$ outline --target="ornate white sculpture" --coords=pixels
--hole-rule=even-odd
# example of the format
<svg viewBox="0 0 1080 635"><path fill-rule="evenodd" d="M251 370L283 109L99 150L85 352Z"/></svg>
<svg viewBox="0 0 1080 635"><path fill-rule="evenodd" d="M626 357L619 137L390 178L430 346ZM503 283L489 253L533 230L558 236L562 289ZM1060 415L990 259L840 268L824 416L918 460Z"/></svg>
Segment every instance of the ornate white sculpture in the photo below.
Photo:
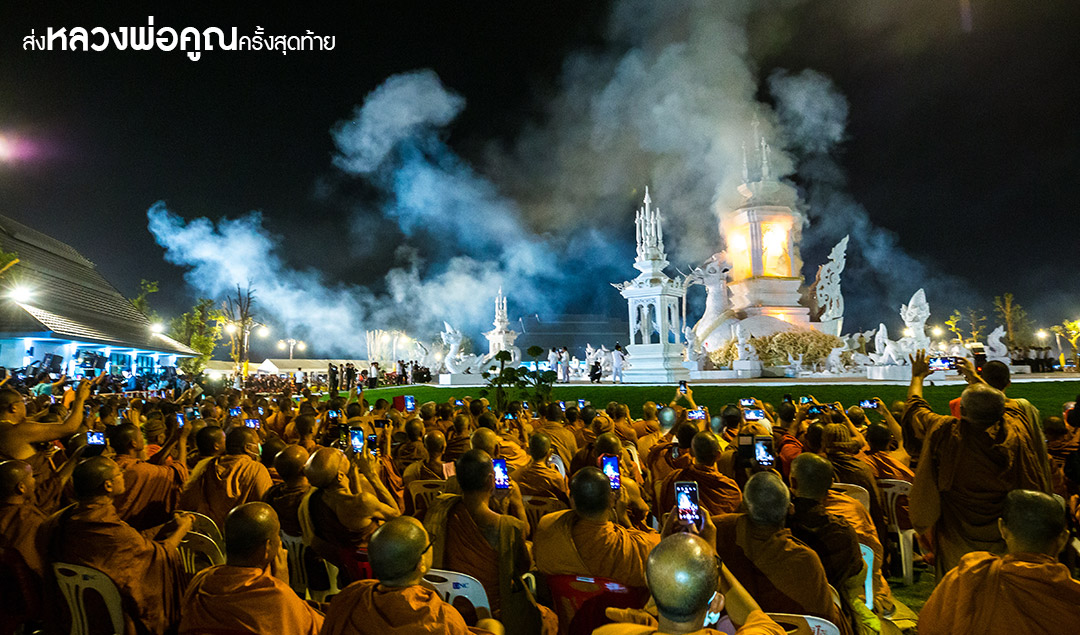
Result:
<svg viewBox="0 0 1080 635"><path fill-rule="evenodd" d="M714 255L704 263L690 272L685 278L686 287L696 284L704 285L707 291L705 308L702 316L692 328L698 345L714 351L733 337L733 329L737 321L731 303L727 282L731 265L724 250Z"/></svg>
<svg viewBox="0 0 1080 635"><path fill-rule="evenodd" d="M737 360L742 361L761 361L755 347L750 340L750 334L748 330L743 328L741 324L735 327L735 332L737 340Z"/></svg>
<svg viewBox="0 0 1080 635"><path fill-rule="evenodd" d="M1007 365L1010 364L1009 350L1003 341L1006 335L1005 327L999 325L988 335L985 350L988 361L1001 361Z"/></svg>
<svg viewBox="0 0 1080 635"><path fill-rule="evenodd" d="M440 335L443 342L448 348L444 361L444 365L447 371L452 374L478 374L488 367L493 355L480 356L473 354L463 354L461 350L463 334L448 323L444 322L444 331Z"/></svg>
<svg viewBox="0 0 1080 635"><path fill-rule="evenodd" d="M796 378L803 371L803 364L804 354L800 353L797 359L792 357L791 353L788 353L788 367Z"/></svg>
<svg viewBox="0 0 1080 635"><path fill-rule="evenodd" d="M830 353L827 357L825 363L825 372L833 374L838 374L843 373L846 369L841 356L846 350L846 346L840 346L831 349Z"/></svg>
<svg viewBox="0 0 1080 635"><path fill-rule="evenodd" d="M926 334L925 324L931 314L929 306L926 300L924 290L920 288L912 297L908 304L901 306L900 315L905 324L906 331L904 340L908 340L905 354L912 354L918 349L930 349L931 341Z"/></svg>
<svg viewBox="0 0 1080 635"><path fill-rule="evenodd" d="M845 236L842 240L837 243L829 254L829 262L819 267L817 278L814 287L814 296L818 307L823 310L818 320L822 323L822 330L831 334L839 335L841 331L844 311L844 302L841 290L841 280L840 275L843 271L846 263L846 252L849 236Z"/></svg>
<svg viewBox="0 0 1080 635"><path fill-rule="evenodd" d="M493 356L499 352L505 350L510 352L512 357L510 364L517 365L521 360L521 350L513 344L519 333L509 328L509 322L507 308L507 300L500 288L495 300L495 317L493 323L494 329L483 334L489 343L489 355Z"/></svg>

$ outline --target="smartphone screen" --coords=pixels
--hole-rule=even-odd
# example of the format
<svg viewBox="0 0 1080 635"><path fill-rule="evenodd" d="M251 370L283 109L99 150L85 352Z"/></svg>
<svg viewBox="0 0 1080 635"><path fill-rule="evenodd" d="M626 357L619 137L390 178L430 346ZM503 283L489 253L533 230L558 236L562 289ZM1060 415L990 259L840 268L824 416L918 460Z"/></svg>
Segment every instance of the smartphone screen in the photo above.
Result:
<svg viewBox="0 0 1080 635"><path fill-rule="evenodd" d="M773 440L772 436L763 436L754 437L754 461L758 467L772 467L775 461L772 450Z"/></svg>
<svg viewBox="0 0 1080 635"><path fill-rule="evenodd" d="M328 420L333 421L337 421L340 417L340 411L336 410L327 410L327 416Z"/></svg>
<svg viewBox="0 0 1080 635"><path fill-rule="evenodd" d="M929 367L933 371L939 371L952 370L956 368L955 360L950 357L935 357L928 360Z"/></svg>
<svg viewBox="0 0 1080 635"><path fill-rule="evenodd" d="M702 421L706 419L706 413L704 409L700 409L689 410L687 414L687 420Z"/></svg>
<svg viewBox="0 0 1080 635"><path fill-rule="evenodd" d="M691 524L697 524L700 520L698 486L697 482L680 482L675 483L676 504L678 513L678 518L682 521Z"/></svg>
<svg viewBox="0 0 1080 635"><path fill-rule="evenodd" d="M560 407L564 412L566 409L565 401L560 400L558 403Z"/></svg>
<svg viewBox="0 0 1080 635"><path fill-rule="evenodd" d="M241 414L241 408L239 407L234 407L229 410L229 415L233 417L239 417Z"/></svg>
<svg viewBox="0 0 1080 635"><path fill-rule="evenodd" d="M264 416L265 414L265 412L264 407L260 406L258 408L258 413L260 416Z"/></svg>
<svg viewBox="0 0 1080 635"><path fill-rule="evenodd" d="M685 380L680 380L679 383L679 391L682 395L687 393L687 381Z"/></svg>
<svg viewBox="0 0 1080 635"><path fill-rule="evenodd" d="M464 406L464 401L461 399L455 399L454 401L454 405L459 407Z"/></svg>
<svg viewBox="0 0 1080 635"><path fill-rule="evenodd" d="M415 409L415 396L409 395L404 396L405 404L405 411L412 413Z"/></svg>
<svg viewBox="0 0 1080 635"><path fill-rule="evenodd" d="M367 436L367 441L370 455L373 457L378 457L378 446L377 442L378 438L376 434L372 434Z"/></svg>
<svg viewBox="0 0 1080 635"><path fill-rule="evenodd" d="M529 409L529 403L526 401L522 401L522 405L524 409Z"/></svg>
<svg viewBox="0 0 1080 635"><path fill-rule="evenodd" d="M753 407L755 404L755 400L752 398L741 398L739 401L740 405L744 407Z"/></svg>
<svg viewBox="0 0 1080 635"><path fill-rule="evenodd" d="M257 419L245 419L245 426L249 428L256 429L260 429L260 421Z"/></svg>
<svg viewBox="0 0 1080 635"><path fill-rule="evenodd" d="M176 419L178 426L179 427L183 427L185 424L185 415L182 413L176 413Z"/></svg>
<svg viewBox="0 0 1080 635"><path fill-rule="evenodd" d="M508 412L504 416L504 420L514 420L515 418L513 414Z"/></svg>
<svg viewBox="0 0 1080 635"><path fill-rule="evenodd" d="M621 487L621 476L619 464L619 457L612 455L603 455L601 458L601 468L604 473L609 479L612 490L619 490Z"/></svg>
<svg viewBox="0 0 1080 635"><path fill-rule="evenodd" d="M866 400L861 400L859 404L861 408L866 409L877 409L878 405L877 401L872 399L868 399Z"/></svg>
<svg viewBox="0 0 1080 635"><path fill-rule="evenodd" d="M808 404L812 402L811 398L807 396L801 396L799 400L800 405L801 404Z"/></svg>
<svg viewBox="0 0 1080 635"><path fill-rule="evenodd" d="M349 437L351 446L354 453L361 453L363 450L365 439L364 431L359 428L351 428L349 431Z"/></svg>
<svg viewBox="0 0 1080 635"><path fill-rule="evenodd" d="M379 429L385 428L389 420L387 419L374 419L374 428Z"/></svg>
<svg viewBox="0 0 1080 635"><path fill-rule="evenodd" d="M807 413L813 415L820 415L826 412L827 408L817 405L813 405L808 408Z"/></svg>
<svg viewBox="0 0 1080 635"><path fill-rule="evenodd" d="M492 460L495 476L495 485L496 489L508 489L510 486L510 480L505 459L497 458Z"/></svg>
<svg viewBox="0 0 1080 635"><path fill-rule="evenodd" d="M791 394L784 394L783 397L783 402L792 403L793 401Z"/></svg>
<svg viewBox="0 0 1080 635"><path fill-rule="evenodd" d="M744 412L745 419L748 421L759 421L765 418L765 412L760 409L749 409Z"/></svg>
<svg viewBox="0 0 1080 635"><path fill-rule="evenodd" d="M578 399L578 406L580 410L586 406L586 400L582 399Z"/></svg>
<svg viewBox="0 0 1080 635"><path fill-rule="evenodd" d="M105 445L105 432L98 432L90 431L86 433L87 435L87 441L88 445L101 446Z"/></svg>

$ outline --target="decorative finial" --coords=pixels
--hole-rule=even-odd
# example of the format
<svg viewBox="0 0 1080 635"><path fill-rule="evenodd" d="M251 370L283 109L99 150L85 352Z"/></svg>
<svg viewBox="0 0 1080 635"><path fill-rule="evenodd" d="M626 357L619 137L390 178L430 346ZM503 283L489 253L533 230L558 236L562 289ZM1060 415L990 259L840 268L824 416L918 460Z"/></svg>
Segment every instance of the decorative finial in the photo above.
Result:
<svg viewBox="0 0 1080 635"><path fill-rule="evenodd" d="M645 187L645 194L643 202L647 207L652 203L651 198L649 194L649 189L647 185Z"/></svg>
<svg viewBox="0 0 1080 635"><path fill-rule="evenodd" d="M742 178L744 183L749 182L749 171L748 166L747 147L745 142L741 143L742 149Z"/></svg>
<svg viewBox="0 0 1080 635"><path fill-rule="evenodd" d="M770 155L771 149L768 143L761 137L761 167L762 173L761 177L763 181L771 180Z"/></svg>

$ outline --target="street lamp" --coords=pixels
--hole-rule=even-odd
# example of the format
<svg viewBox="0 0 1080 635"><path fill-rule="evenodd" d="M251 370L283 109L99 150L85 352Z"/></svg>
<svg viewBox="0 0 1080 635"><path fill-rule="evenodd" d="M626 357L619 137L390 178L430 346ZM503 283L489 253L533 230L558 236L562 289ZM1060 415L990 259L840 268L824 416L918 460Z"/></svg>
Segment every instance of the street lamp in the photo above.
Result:
<svg viewBox="0 0 1080 635"><path fill-rule="evenodd" d="M1047 331L1041 329L1037 331L1036 335L1039 339L1040 340L1045 340L1048 336L1048 335Z"/></svg>
<svg viewBox="0 0 1080 635"><path fill-rule="evenodd" d="M944 332L944 330L939 326L934 326L932 329L932 335L935 337L939 337L943 336Z"/></svg>
<svg viewBox="0 0 1080 635"><path fill-rule="evenodd" d="M278 349L284 350L287 345L289 352L289 359L293 360L293 351L295 347L302 351L305 350L306 346L304 342L293 338L289 338L284 340L279 340L278 345Z"/></svg>
<svg viewBox="0 0 1080 635"><path fill-rule="evenodd" d="M9 297L14 301L21 304L29 302L33 295L29 287L21 286L16 286L9 291Z"/></svg>
<svg viewBox="0 0 1080 635"><path fill-rule="evenodd" d="M150 327L151 331L155 334L162 334L165 330L163 325L160 323L153 323Z"/></svg>

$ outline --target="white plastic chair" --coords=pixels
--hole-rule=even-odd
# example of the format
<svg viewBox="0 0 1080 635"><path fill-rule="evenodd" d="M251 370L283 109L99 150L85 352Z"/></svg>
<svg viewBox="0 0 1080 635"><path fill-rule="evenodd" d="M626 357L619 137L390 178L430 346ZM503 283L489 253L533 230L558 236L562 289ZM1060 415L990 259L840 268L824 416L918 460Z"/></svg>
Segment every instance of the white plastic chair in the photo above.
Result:
<svg viewBox="0 0 1080 635"><path fill-rule="evenodd" d="M641 464L637 447L633 445L627 445L623 447L628 453L632 461L640 468Z"/></svg>
<svg viewBox="0 0 1080 635"><path fill-rule="evenodd" d="M855 484L843 483L833 483L832 488L839 490L861 503L865 509L869 512L870 508L870 494L866 488Z"/></svg>
<svg viewBox="0 0 1080 635"><path fill-rule="evenodd" d="M447 603L453 605L455 598L462 597L472 604L476 611L479 619L491 618L491 609L486 591L482 585L477 579L462 573L436 569L431 569L423 577L423 582L438 593Z"/></svg>
<svg viewBox="0 0 1080 635"><path fill-rule="evenodd" d="M540 496L523 495L522 498L531 534L536 530L541 518L547 514L568 509L567 505L561 501L555 498Z"/></svg>
<svg viewBox="0 0 1080 635"><path fill-rule="evenodd" d="M567 468L560 455L553 453L548 462L555 469L566 479L567 477Z"/></svg>
<svg viewBox="0 0 1080 635"><path fill-rule="evenodd" d="M122 635L125 631L123 614L120 594L113 581L105 573L93 568L64 563L53 563L53 570L60 589L70 609L72 624L71 635L84 635L90 632L84 597L86 590L93 590L101 596L109 613L109 617L112 624L112 632L116 635Z"/></svg>
<svg viewBox="0 0 1080 635"><path fill-rule="evenodd" d="M898 513L901 496L906 496L910 494L912 484L906 481L897 479L878 479L879 486L885 499L885 511L889 530L897 533L899 540L900 552L902 564L903 580L906 587L914 583L913 562L914 540L915 529L900 529L898 522Z"/></svg>
<svg viewBox="0 0 1080 635"><path fill-rule="evenodd" d="M840 629L829 620L813 616L781 613L767 613L767 615L780 625L788 633L792 635L840 635Z"/></svg>
<svg viewBox="0 0 1080 635"><path fill-rule="evenodd" d="M309 598L321 602L326 596L338 593L337 583L338 571L337 567L323 560L319 559L327 569L330 585L330 590L312 592L309 588L309 578L305 556L307 548L301 536L293 536L281 531L281 539L287 554L290 586L302 599Z"/></svg>
<svg viewBox="0 0 1080 635"><path fill-rule="evenodd" d="M178 551L180 555L185 572L192 575L209 566L223 564L225 559L218 545L209 537L197 532L189 531L178 546Z"/></svg>
<svg viewBox="0 0 1080 635"><path fill-rule="evenodd" d="M414 480L408 485L408 489L414 511L430 507L432 501L441 494L446 483L446 480L433 479L429 480ZM422 501L423 506L419 505Z"/></svg>
<svg viewBox="0 0 1080 635"><path fill-rule="evenodd" d="M225 543L222 535L214 520L204 514L197 512L188 511L184 513L192 514L195 520L190 530L203 535L211 539L218 547L220 551L224 551L224 547Z"/></svg>
<svg viewBox="0 0 1080 635"><path fill-rule="evenodd" d="M864 588L866 600L865 603L868 609L873 611L874 604L873 587L874 565L874 553L871 547L860 543L859 547L864 561L866 565L866 573L864 583Z"/></svg>

